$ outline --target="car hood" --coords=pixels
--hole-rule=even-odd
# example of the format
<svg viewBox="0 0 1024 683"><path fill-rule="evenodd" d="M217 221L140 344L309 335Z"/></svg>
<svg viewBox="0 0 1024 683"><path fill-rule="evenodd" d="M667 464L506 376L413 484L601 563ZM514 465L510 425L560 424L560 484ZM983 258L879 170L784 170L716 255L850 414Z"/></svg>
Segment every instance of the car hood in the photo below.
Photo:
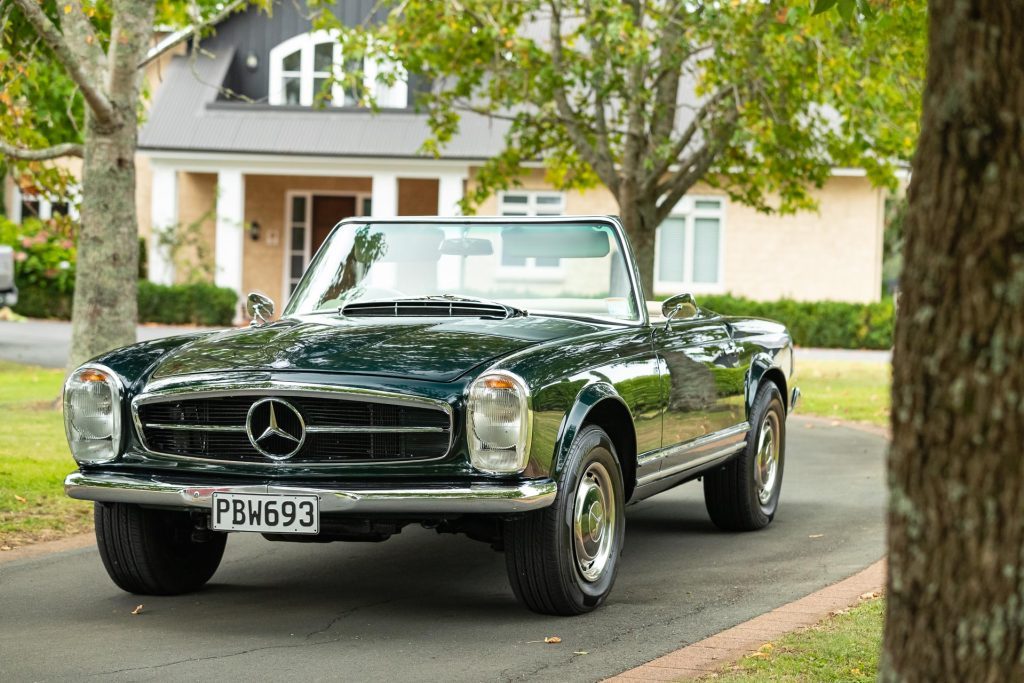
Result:
<svg viewBox="0 0 1024 683"><path fill-rule="evenodd" d="M503 320L464 318L438 320L421 318L346 318L324 315L284 319L264 326L229 330L204 336L171 351L159 361L152 375L156 379L198 373L245 370L314 371L406 377L434 381L452 381L480 365L536 344L600 330L605 326L580 321L533 316L515 317Z"/></svg>

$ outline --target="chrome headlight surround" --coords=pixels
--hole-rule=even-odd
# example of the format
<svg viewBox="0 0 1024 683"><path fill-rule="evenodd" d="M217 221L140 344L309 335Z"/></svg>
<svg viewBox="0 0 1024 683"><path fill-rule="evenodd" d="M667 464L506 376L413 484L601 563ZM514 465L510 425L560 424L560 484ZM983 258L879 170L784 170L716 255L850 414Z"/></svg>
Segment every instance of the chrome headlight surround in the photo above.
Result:
<svg viewBox="0 0 1024 683"><path fill-rule="evenodd" d="M97 364L86 364L72 372L65 382L63 390L63 409L66 435L72 455L79 464L101 464L111 462L119 456L122 440L122 402L123 388L117 375L107 367Z"/></svg>
<svg viewBox="0 0 1024 683"><path fill-rule="evenodd" d="M515 474L523 471L528 463L532 424L531 396L524 379L508 371L497 370L486 372L471 383L468 392L466 425L471 465L479 471L491 474Z"/></svg>

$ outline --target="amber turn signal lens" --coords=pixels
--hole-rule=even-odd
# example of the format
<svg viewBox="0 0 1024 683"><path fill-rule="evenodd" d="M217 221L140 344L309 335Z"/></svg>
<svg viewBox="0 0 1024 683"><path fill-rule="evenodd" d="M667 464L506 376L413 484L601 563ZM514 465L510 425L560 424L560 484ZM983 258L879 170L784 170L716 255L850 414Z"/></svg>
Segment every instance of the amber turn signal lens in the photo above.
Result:
<svg viewBox="0 0 1024 683"><path fill-rule="evenodd" d="M491 389L504 389L511 390L516 388L512 380L504 378L486 378L483 382L484 387Z"/></svg>
<svg viewBox="0 0 1024 683"><path fill-rule="evenodd" d="M79 381L86 382L105 382L107 379L106 375L96 370L87 369L80 372L78 376Z"/></svg>

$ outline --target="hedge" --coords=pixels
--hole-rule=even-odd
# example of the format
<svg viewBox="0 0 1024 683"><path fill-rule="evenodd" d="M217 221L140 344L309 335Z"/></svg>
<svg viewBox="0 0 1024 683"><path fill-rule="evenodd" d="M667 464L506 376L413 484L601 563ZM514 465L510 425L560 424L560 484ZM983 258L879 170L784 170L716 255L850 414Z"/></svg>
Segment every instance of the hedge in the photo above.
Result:
<svg viewBox="0 0 1024 683"><path fill-rule="evenodd" d="M697 297L698 303L703 307L724 315L747 316L772 319L785 324L789 329L796 344L807 347L842 348L891 349L893 340L894 306L891 298L876 303L862 304L830 301L800 302L786 299L775 301L762 302L726 295L705 295Z"/></svg>
<svg viewBox="0 0 1024 683"><path fill-rule="evenodd" d="M234 290L205 283L186 284L165 286L143 280L138 283L139 321L169 324L190 324L214 326L226 326L231 325L236 312L237 296Z"/></svg>
<svg viewBox="0 0 1024 683"><path fill-rule="evenodd" d="M167 324L190 324L214 326L231 326L235 314L237 298L233 290L205 283L186 284L165 286L146 281L138 281L138 313L140 321ZM70 319L72 304L72 295L58 292L52 288L44 288L23 284L19 289L19 301L14 311L24 316L38 318Z"/></svg>

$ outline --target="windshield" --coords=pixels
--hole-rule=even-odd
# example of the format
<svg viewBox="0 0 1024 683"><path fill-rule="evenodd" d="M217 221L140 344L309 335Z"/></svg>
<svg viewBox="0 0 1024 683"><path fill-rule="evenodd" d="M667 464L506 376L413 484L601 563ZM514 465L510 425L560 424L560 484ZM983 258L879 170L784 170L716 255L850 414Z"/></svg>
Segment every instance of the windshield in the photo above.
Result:
<svg viewBox="0 0 1024 683"><path fill-rule="evenodd" d="M446 296L482 298L531 312L576 315L628 321L640 319L628 267L618 235L611 225L595 223L392 223L348 223L337 228L316 255L286 307L284 315L334 311L355 302Z"/></svg>

